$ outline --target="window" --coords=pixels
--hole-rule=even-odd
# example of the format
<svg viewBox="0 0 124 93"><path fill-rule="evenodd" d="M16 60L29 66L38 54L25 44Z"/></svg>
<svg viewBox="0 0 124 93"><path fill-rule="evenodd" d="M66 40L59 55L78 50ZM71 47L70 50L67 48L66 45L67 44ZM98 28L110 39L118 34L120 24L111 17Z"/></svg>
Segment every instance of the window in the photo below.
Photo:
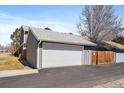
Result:
<svg viewBox="0 0 124 93"><path fill-rule="evenodd" d="M28 31L25 31L25 34L28 34Z"/></svg>
<svg viewBox="0 0 124 93"><path fill-rule="evenodd" d="M25 47L23 48L26 48L26 44L22 45Z"/></svg>

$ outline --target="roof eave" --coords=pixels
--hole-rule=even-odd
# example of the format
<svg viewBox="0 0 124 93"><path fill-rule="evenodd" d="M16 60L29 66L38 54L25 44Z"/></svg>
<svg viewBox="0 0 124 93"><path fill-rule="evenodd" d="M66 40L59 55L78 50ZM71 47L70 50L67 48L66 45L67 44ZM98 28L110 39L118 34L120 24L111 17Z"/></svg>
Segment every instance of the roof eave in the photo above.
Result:
<svg viewBox="0 0 124 93"><path fill-rule="evenodd" d="M96 46L98 45L94 43L92 44L87 44L79 43L67 42L61 42L49 40L44 40L38 39L38 41L45 42L57 43L68 44L78 45L83 46Z"/></svg>

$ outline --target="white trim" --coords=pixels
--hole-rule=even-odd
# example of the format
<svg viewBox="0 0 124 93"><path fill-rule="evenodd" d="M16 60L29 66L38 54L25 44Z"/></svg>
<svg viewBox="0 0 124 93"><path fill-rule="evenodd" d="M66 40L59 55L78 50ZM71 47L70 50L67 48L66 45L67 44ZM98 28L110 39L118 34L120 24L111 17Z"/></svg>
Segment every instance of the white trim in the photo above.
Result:
<svg viewBox="0 0 124 93"><path fill-rule="evenodd" d="M41 42L41 40L38 44L37 51L37 69L40 69L40 65L39 56L39 45Z"/></svg>
<svg viewBox="0 0 124 93"><path fill-rule="evenodd" d="M114 63L117 63L116 56L116 52L114 52Z"/></svg>
<svg viewBox="0 0 124 93"><path fill-rule="evenodd" d="M84 51L84 46L82 46L82 50L81 59L81 65L83 65L84 57L84 53L83 55Z"/></svg>

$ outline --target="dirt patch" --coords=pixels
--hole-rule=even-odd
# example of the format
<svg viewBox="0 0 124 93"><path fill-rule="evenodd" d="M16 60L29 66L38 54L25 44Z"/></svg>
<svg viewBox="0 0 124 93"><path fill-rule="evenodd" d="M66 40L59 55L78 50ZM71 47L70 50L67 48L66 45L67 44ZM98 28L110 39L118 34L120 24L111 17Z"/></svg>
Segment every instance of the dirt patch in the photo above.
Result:
<svg viewBox="0 0 124 93"><path fill-rule="evenodd" d="M17 57L15 57L12 55L8 54L4 54L0 53L0 70L11 70L20 69L24 69L25 68L20 62Z"/></svg>

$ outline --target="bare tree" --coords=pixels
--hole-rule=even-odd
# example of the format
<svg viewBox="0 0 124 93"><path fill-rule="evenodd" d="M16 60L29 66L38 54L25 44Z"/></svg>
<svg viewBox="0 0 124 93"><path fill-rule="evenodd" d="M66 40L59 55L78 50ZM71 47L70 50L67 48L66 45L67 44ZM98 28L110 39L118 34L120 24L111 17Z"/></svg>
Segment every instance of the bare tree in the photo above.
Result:
<svg viewBox="0 0 124 93"><path fill-rule="evenodd" d="M13 46L13 43L12 42L6 46L6 50L12 54L14 54L15 50Z"/></svg>
<svg viewBox="0 0 124 93"><path fill-rule="evenodd" d="M4 48L4 46L0 44L0 50L3 50Z"/></svg>
<svg viewBox="0 0 124 93"><path fill-rule="evenodd" d="M114 11L113 10L113 6L112 6L97 5L93 6L85 6L84 10L83 11L81 16L80 17L80 21L77 25L78 31L82 34L80 35L84 35L86 36L91 40L95 42L97 42L103 40L111 40L117 36L118 34L119 33L123 31L124 29L124 27L122 25L122 21L119 16L115 15Z"/></svg>

